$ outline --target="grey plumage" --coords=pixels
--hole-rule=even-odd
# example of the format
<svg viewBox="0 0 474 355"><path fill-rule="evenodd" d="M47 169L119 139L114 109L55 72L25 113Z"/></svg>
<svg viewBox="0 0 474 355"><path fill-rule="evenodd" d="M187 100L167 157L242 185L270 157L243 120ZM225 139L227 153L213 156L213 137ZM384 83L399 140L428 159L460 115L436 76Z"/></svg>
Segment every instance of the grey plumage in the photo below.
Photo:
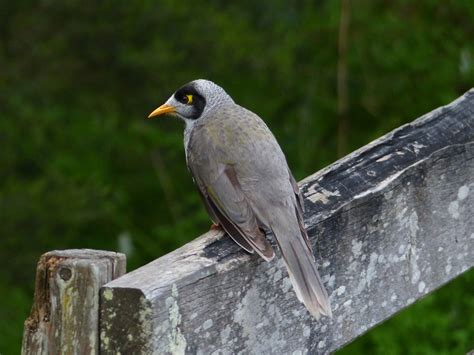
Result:
<svg viewBox="0 0 474 355"><path fill-rule="evenodd" d="M185 146L187 163L211 219L218 224L243 248L251 253L255 252L268 261L274 257L274 251L265 236L273 234L282 253L292 283L299 300L303 302L312 315L319 319L321 314L331 316L331 311L327 295L316 268L310 243L303 222L303 206L298 187L289 169L284 155L275 138L264 122L254 113L236 104L222 88L207 80L196 80L186 85L171 97L163 107L168 108L167 112L178 116L186 121L185 136ZM194 100L205 100L204 106L200 105L198 114L191 107ZM193 96L190 103L186 103L186 92ZM160 108L149 116L161 114Z"/></svg>

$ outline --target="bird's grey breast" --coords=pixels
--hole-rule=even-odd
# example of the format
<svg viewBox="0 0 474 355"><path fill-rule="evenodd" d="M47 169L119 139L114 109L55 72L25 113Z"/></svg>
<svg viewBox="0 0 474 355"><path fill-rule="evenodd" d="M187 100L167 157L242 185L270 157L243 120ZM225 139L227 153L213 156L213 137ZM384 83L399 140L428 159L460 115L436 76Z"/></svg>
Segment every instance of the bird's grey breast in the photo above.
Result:
<svg viewBox="0 0 474 355"><path fill-rule="evenodd" d="M192 131L193 129L193 125L186 125L184 132L184 145L186 162L188 165L188 148L191 136Z"/></svg>

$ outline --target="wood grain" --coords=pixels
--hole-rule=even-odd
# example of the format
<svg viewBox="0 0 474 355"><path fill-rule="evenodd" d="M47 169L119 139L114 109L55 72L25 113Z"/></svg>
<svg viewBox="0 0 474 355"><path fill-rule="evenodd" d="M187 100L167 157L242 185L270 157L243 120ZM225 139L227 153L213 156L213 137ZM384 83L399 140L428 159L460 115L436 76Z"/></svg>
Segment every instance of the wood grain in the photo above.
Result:
<svg viewBox="0 0 474 355"><path fill-rule="evenodd" d="M37 266L36 284L34 302L30 316L25 322L22 351L23 354L98 354L99 346L99 290L102 285L125 273L125 255L112 252L84 249L74 250L53 251L42 255Z"/></svg>

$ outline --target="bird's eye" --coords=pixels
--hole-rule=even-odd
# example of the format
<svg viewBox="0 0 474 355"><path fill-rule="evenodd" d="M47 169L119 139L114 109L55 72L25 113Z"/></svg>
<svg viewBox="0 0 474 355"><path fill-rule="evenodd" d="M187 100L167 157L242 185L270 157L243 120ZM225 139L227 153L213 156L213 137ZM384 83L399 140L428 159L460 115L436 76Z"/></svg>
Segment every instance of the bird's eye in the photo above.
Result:
<svg viewBox="0 0 474 355"><path fill-rule="evenodd" d="M174 96L176 100L182 104L189 105L193 105L195 104L194 95L191 91L187 90L178 90L180 91L176 92Z"/></svg>

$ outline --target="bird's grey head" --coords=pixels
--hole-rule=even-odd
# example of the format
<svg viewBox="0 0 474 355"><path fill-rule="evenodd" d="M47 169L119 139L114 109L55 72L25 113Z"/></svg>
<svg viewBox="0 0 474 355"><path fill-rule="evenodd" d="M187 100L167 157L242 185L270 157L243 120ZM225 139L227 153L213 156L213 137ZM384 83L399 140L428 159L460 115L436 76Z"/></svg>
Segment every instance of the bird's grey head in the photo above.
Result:
<svg viewBox="0 0 474 355"><path fill-rule="evenodd" d="M219 86L211 81L202 79L198 79L188 83L177 90L165 103L150 114L149 118L160 115L169 114L177 116L184 120L188 124L193 124L195 121L204 119L209 116L208 114L222 105L235 103L231 97Z"/></svg>

